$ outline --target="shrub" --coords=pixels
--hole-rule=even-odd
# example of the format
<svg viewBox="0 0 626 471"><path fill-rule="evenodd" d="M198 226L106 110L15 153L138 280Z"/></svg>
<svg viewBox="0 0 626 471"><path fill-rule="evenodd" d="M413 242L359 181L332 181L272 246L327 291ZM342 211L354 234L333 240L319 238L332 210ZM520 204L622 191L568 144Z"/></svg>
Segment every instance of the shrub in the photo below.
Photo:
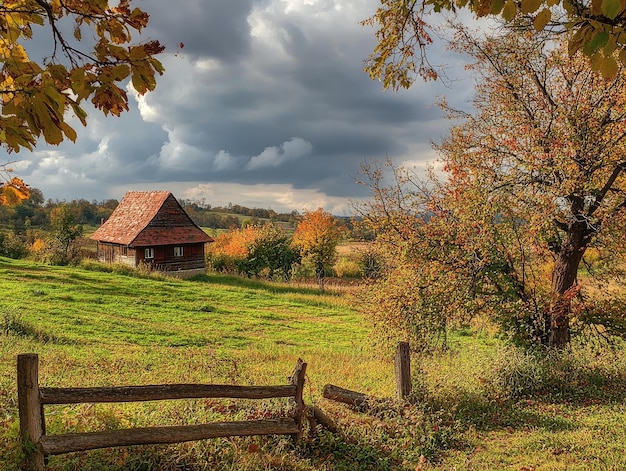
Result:
<svg viewBox="0 0 626 471"><path fill-rule="evenodd" d="M4 234L0 233L0 255L15 259L25 258L30 252L27 244L24 239L14 232L10 232Z"/></svg>
<svg viewBox="0 0 626 471"><path fill-rule="evenodd" d="M583 399L591 395L621 393L626 376L624 355L606 345L598 347L577 346L571 351L539 350L528 350L518 347L507 347L500 351L493 360L484 380L488 390L498 399L515 399L540 395L547 395L554 398L563 397Z"/></svg>
<svg viewBox="0 0 626 471"><path fill-rule="evenodd" d="M364 278L373 279L377 278L381 272L381 263L379 255L374 250L367 246L360 254L360 261L359 259L360 270Z"/></svg>
<svg viewBox="0 0 626 471"><path fill-rule="evenodd" d="M333 267L335 273L337 277L344 278L358 278L362 276L362 272L358 262L351 257L341 257Z"/></svg>
<svg viewBox="0 0 626 471"><path fill-rule="evenodd" d="M37 256L44 253L46 249L46 244L44 240L40 238L36 238L33 242L31 247L31 251Z"/></svg>
<svg viewBox="0 0 626 471"><path fill-rule="evenodd" d="M239 267L244 259L239 257L217 252L218 253L208 253L206 257L207 267L210 270L218 273L233 274L240 274L240 270Z"/></svg>
<svg viewBox="0 0 626 471"><path fill-rule="evenodd" d="M289 238L280 227L269 224L264 225L248 225L243 228L218 236L209 248L206 259L208 267L216 272L243 275L250 277L263 277L271 279L278 275L287 280L291 275L292 265L299 260L297 253L291 248Z"/></svg>

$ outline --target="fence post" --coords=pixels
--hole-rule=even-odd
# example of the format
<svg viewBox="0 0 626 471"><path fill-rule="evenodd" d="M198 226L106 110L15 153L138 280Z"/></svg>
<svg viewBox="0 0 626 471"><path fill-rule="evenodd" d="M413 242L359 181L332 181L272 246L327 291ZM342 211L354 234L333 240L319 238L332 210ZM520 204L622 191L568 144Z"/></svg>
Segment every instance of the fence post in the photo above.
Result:
<svg viewBox="0 0 626 471"><path fill-rule="evenodd" d="M294 440L299 440L302 432L303 418L305 410L303 399L303 393L307 363L304 363L302 359L298 359L296 366L290 378L290 383L296 385L296 391L294 399L295 401L295 405L294 418L298 426L299 431L298 434L293 435Z"/></svg>
<svg viewBox="0 0 626 471"><path fill-rule="evenodd" d="M405 400L411 393L412 386L411 382L410 351L408 342L399 342L396 352L394 365L396 382L396 396L398 400Z"/></svg>
<svg viewBox="0 0 626 471"><path fill-rule="evenodd" d="M18 406L19 410L20 430L20 437L25 445L35 447L27 450L27 469L30 471L44 471L44 456L39 443L40 439L45 432L45 425L43 419L42 409L43 407L40 401L40 396L38 378L38 356L35 354L19 354L17 360Z"/></svg>

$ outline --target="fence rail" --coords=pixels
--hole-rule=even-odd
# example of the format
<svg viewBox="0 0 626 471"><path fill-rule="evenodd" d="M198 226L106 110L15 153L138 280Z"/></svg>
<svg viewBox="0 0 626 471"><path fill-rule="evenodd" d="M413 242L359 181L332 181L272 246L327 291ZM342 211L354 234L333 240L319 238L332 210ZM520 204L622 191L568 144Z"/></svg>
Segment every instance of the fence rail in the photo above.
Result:
<svg viewBox="0 0 626 471"><path fill-rule="evenodd" d="M57 388L39 387L38 374L38 356L34 354L20 354L17 360L18 400L20 424L20 434L23 440L33 445L27 459L27 468L32 471L43 471L45 467L45 456L92 449L122 446L175 443L220 437L235 436L289 434L296 438L300 436L305 408L302 397L306 368L306 363L299 359L287 385L271 386L242 386L195 384L174 384L114 387L76 388ZM292 417L249 421L220 422L196 425L136 428L97 432L45 435L45 405L58 404L117 402L130 402L177 399L215 398L263 399L280 397L292 398L295 405Z"/></svg>

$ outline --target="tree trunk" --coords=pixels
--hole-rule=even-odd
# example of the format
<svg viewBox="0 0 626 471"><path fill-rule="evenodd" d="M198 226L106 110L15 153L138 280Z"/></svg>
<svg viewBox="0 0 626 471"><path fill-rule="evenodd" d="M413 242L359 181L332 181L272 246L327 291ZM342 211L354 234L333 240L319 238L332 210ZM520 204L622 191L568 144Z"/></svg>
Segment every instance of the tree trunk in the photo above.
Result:
<svg viewBox="0 0 626 471"><path fill-rule="evenodd" d="M588 242L585 229L579 225L573 225L564 240L556 259L552 275L552 289L553 297L549 314L550 323L549 327L548 346L560 349L566 346L570 339L570 322L571 300L574 294L572 290L577 286L577 272Z"/></svg>
<svg viewBox="0 0 626 471"><path fill-rule="evenodd" d="M318 262L316 265L316 277L318 281L319 288L321 291L325 291L324 290L325 268L323 264L324 263Z"/></svg>

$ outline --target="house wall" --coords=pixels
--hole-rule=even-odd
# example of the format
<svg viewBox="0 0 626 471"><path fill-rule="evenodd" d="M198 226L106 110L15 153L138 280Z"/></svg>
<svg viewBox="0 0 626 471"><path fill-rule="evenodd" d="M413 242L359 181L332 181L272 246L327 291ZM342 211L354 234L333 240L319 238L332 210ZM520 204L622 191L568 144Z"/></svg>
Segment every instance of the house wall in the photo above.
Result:
<svg viewBox="0 0 626 471"><path fill-rule="evenodd" d="M137 264L143 262L152 266L155 270L170 271L203 270L206 268L203 242L198 244L186 244L159 246L152 247L154 250L154 259L145 259L145 249L149 247L137 247ZM174 256L174 247L183 247L183 257L178 257Z"/></svg>
<svg viewBox="0 0 626 471"><path fill-rule="evenodd" d="M151 266L155 270L186 273L189 276L205 273L206 267L204 245L203 243L193 244L185 244L161 246L154 246L154 259L145 259L145 249L148 247L129 247L117 244L98 242L97 250L98 260L104 263L121 263L132 267L136 267L142 263ZM174 247L183 247L183 257L174 256Z"/></svg>
<svg viewBox="0 0 626 471"><path fill-rule="evenodd" d="M136 266L136 252L134 248L120 245L102 242L98 242L97 247L97 252L98 260L105 263L119 263L134 267Z"/></svg>

